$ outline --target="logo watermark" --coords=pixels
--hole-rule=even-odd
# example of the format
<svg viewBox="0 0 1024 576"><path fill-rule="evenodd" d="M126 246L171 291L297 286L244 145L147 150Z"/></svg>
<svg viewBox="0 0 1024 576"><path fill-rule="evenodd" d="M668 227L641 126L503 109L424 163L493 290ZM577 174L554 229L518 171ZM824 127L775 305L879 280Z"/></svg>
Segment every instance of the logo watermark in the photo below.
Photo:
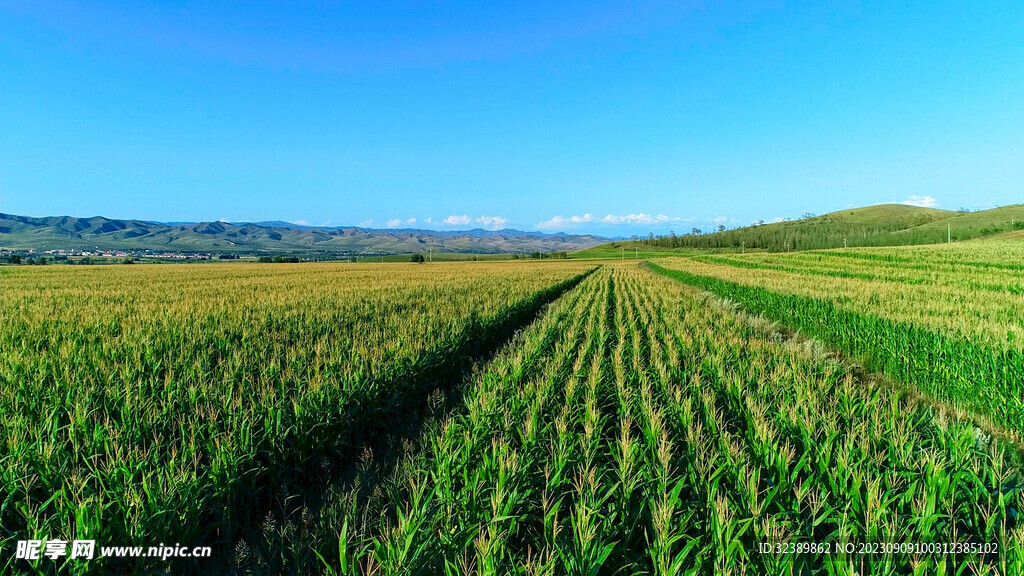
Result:
<svg viewBox="0 0 1024 576"><path fill-rule="evenodd" d="M53 540L18 540L14 558L32 561L45 557L54 560L62 558L90 560L101 557L124 558L157 558L164 560L175 558L206 558L212 555L211 547L205 546L188 547L177 544L170 546L162 543L158 546L102 546L97 549L95 540L75 540L71 542L54 538Z"/></svg>

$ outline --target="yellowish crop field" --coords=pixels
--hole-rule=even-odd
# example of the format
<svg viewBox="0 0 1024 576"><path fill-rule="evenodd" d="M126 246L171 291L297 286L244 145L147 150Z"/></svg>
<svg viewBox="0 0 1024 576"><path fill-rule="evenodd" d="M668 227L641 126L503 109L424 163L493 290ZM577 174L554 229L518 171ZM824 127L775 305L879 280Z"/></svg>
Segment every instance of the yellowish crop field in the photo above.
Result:
<svg viewBox="0 0 1024 576"><path fill-rule="evenodd" d="M405 395L419 393L422 382L459 359L515 315L530 314L559 286L590 268L576 263L503 264L455 263L427 267L411 264L183 265L3 268L0 301L0 453L2 459L3 523L10 537L94 538L102 542L205 541L227 537L249 508L261 506L261 490L289 467L300 469L386 424L389 405Z"/></svg>

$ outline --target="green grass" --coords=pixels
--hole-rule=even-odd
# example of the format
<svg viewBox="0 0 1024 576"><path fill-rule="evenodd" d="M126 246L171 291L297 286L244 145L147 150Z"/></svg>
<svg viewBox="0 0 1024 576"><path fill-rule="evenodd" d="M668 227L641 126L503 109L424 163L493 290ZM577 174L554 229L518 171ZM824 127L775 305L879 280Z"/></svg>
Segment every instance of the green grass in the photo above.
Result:
<svg viewBox="0 0 1024 576"><path fill-rule="evenodd" d="M523 255L503 254L480 254L464 253L442 252L433 252L429 254L432 262L460 262L481 261L485 262L492 261L507 261L521 259L529 259ZM392 254L377 257L367 256L362 256L356 257L356 261L369 263L378 262L410 262L411 254ZM424 251L423 256L428 258L428 253Z"/></svg>
<svg viewBox="0 0 1024 576"><path fill-rule="evenodd" d="M954 213L950 217L897 232L892 235L893 244L915 244L940 243L947 240L947 231L953 241L967 240L1011 231L1024 229L1024 205L1017 204L984 211L967 213Z"/></svg>
<svg viewBox="0 0 1024 576"><path fill-rule="evenodd" d="M631 260L653 258L664 256L680 254L681 251L637 245L629 241L621 241L604 244L599 246L570 253L570 258L577 259L622 260ZM685 253L693 253L693 250L686 250Z"/></svg>

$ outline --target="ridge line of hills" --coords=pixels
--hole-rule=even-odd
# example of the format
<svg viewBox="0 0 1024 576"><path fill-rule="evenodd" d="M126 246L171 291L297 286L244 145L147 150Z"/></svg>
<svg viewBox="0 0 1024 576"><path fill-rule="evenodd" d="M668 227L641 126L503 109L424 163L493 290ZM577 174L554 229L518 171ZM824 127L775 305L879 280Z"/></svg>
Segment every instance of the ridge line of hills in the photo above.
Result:
<svg viewBox="0 0 1024 576"><path fill-rule="evenodd" d="M139 220L121 220L98 216L83 218L68 216L34 217L0 213L0 248L11 250L67 250L82 251L101 250L247 254L276 253L331 256L370 254L403 254L425 252L429 247L439 252L487 254L574 251L608 242L608 238L585 234L527 232L511 229L493 231L478 229L463 231L439 231L415 229L378 229L353 226L323 227L298 225L284 222L234 223L221 221L164 223Z"/></svg>
<svg viewBox="0 0 1024 576"><path fill-rule="evenodd" d="M246 254L284 254L331 257L357 255L412 254L428 251L469 254L497 254L543 252L577 252L581 256L637 247L662 249L760 250L779 251L849 247L923 244L965 240L996 235L1024 239L1024 203L973 212L944 210L895 204L885 204L837 211L817 216L708 233L656 236L635 240L616 240L588 234L525 232L513 229L495 230L438 231L415 229L379 229L354 226L316 227L277 221L255 222L179 222L169 223L114 219L98 216L87 218L64 216L38 218L0 213L0 248L7 250L98 250Z"/></svg>

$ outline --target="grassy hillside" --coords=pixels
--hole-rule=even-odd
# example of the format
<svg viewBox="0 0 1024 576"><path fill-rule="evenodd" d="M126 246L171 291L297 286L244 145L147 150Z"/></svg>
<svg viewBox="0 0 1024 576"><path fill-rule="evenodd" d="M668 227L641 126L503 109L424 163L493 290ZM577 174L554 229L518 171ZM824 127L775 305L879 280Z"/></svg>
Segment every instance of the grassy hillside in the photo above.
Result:
<svg viewBox="0 0 1024 576"><path fill-rule="evenodd" d="M999 234L991 237L992 240L1024 240L1024 230L1017 229L1015 230Z"/></svg>
<svg viewBox="0 0 1024 576"><path fill-rule="evenodd" d="M678 236L665 236L637 241L614 242L587 249L579 253L590 257L616 255L636 250L643 252L701 249L789 251L856 246L882 246L938 243L947 241L947 230L952 240L966 240L1024 228L1024 205L1007 206L979 212L965 213L901 205L888 204L840 211L798 220L752 226L708 234L690 234Z"/></svg>
<svg viewBox="0 0 1024 576"><path fill-rule="evenodd" d="M1007 232L1024 230L1024 203L984 211L968 213L954 213L951 217L894 233L893 238L900 241L893 244L919 244L943 242L947 240L947 231L952 241L965 240Z"/></svg>

